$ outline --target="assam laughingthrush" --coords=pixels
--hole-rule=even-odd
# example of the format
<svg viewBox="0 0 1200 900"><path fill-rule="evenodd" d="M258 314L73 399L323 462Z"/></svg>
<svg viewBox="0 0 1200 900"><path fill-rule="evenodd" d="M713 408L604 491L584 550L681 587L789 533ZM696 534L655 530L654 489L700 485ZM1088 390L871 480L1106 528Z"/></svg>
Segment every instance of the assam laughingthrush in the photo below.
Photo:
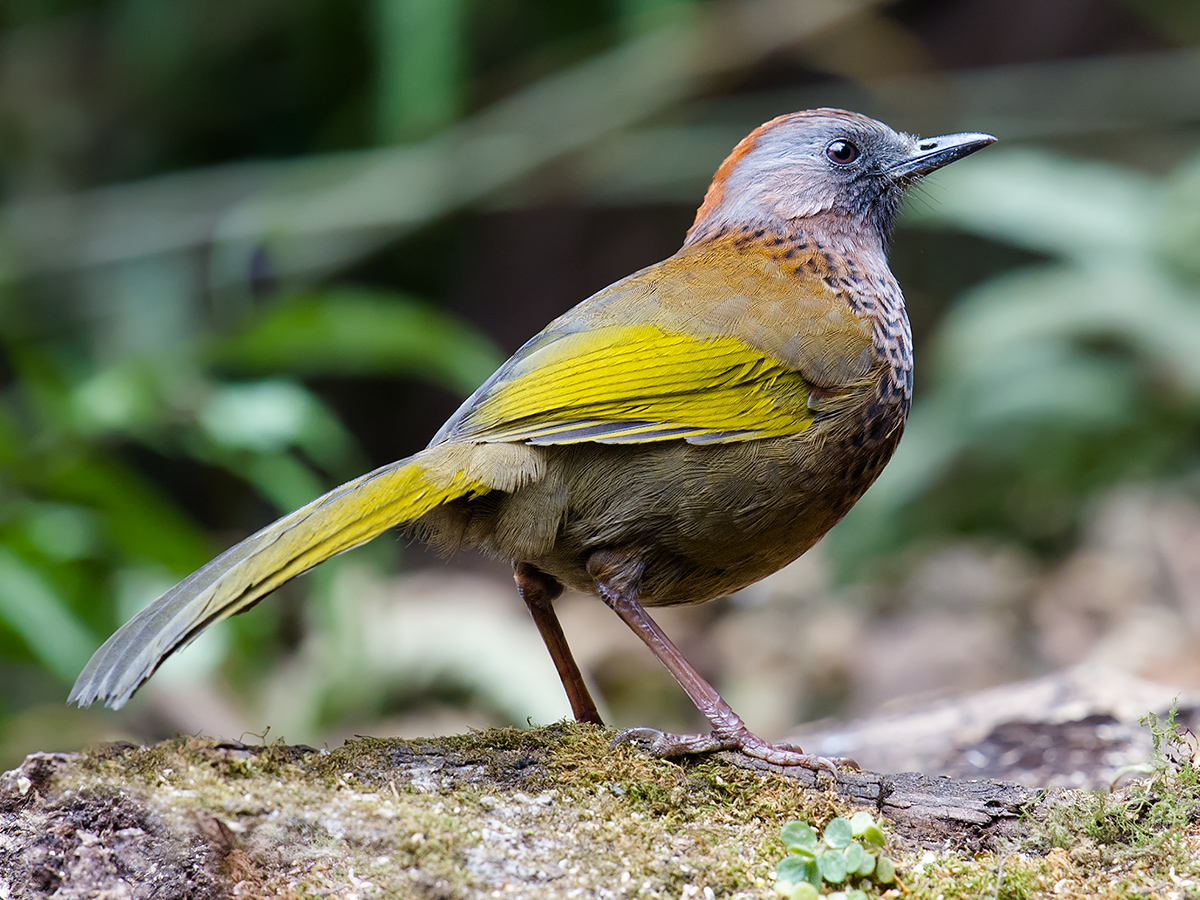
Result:
<svg viewBox="0 0 1200 900"><path fill-rule="evenodd" d="M731 593L779 569L809 548L839 520L877 477L899 441L912 395L912 346L902 293L887 265L886 242L904 190L922 176L995 141L990 135L964 133L920 140L853 112L822 108L778 117L744 138L719 168L682 247L675 255L613 284L562 315L524 345L461 406L422 452L347 483L254 534L185 579L119 629L91 658L70 696L84 706L98 699L119 708L164 659L213 623L248 608L273 589L327 558L401 524L439 547L475 546L514 562L517 585L554 659L577 720L600 722L551 604L565 586L598 595L647 643L713 725L709 735L671 735L640 728L625 734L663 756L730 748L782 765L829 765L791 746L770 744L752 733L648 616L643 607L702 602Z"/></svg>

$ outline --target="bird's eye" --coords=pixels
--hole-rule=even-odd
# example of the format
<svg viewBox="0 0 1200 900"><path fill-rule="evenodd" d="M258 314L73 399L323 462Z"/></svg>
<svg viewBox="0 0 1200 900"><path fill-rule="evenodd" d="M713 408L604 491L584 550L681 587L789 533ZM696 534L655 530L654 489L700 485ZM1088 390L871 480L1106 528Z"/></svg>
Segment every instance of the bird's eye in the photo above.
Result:
<svg viewBox="0 0 1200 900"><path fill-rule="evenodd" d="M860 155L859 149L854 143L839 139L830 143L826 148L825 153L828 159L838 165L847 165L855 161Z"/></svg>

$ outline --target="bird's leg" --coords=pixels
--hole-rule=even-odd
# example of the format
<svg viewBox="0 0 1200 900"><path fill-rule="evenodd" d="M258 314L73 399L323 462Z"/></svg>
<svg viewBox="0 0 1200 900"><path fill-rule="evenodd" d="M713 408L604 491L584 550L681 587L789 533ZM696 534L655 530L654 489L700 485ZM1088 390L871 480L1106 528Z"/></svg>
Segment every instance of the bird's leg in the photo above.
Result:
<svg viewBox="0 0 1200 900"><path fill-rule="evenodd" d="M659 757L673 757L735 748L749 756L782 766L800 766L816 770L827 769L836 772L839 766L857 767L851 759L827 758L805 753L799 748L786 743L772 744L752 733L741 719L688 661L637 600L642 564L621 560L611 553L597 552L588 560L588 570L595 581L601 598L643 641L667 668L697 707L712 724L712 732L708 734L670 734L647 728L635 728L622 732L613 743L632 742L645 746L650 754Z"/></svg>
<svg viewBox="0 0 1200 900"><path fill-rule="evenodd" d="M519 593L530 612L559 674L577 722L603 725L602 720L570 650L558 618L553 608L553 601L563 592L563 586L558 580L525 563L515 563L514 578Z"/></svg>

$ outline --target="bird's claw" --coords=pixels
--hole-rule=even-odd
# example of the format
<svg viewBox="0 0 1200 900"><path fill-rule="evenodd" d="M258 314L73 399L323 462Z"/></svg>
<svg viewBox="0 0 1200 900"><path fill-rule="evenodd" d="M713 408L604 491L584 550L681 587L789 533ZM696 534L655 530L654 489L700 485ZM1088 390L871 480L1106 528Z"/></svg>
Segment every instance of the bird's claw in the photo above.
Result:
<svg viewBox="0 0 1200 900"><path fill-rule="evenodd" d="M670 758L726 750L738 750L751 757L784 767L797 766L816 771L826 770L836 777L843 770L859 771L859 766L853 759L838 757L824 757L803 752L801 748L786 743L772 744L748 732L736 735L722 735L716 732L705 734L673 734L646 727L623 730L611 741L611 746L629 742L654 758Z"/></svg>
<svg viewBox="0 0 1200 900"><path fill-rule="evenodd" d="M734 749L738 744L720 738L714 734L674 734L647 727L625 729L611 741L611 747L623 743L631 743L649 755L656 758L669 758L711 752L724 749Z"/></svg>
<svg viewBox="0 0 1200 900"><path fill-rule="evenodd" d="M785 752L798 754L809 758L816 762L815 766L808 766L803 763L799 764L814 769L825 769L836 775L839 771L862 771L859 765L853 758L830 756L830 757L807 754L799 746L784 742L773 744L767 744L767 746ZM750 755L757 755L745 750Z"/></svg>

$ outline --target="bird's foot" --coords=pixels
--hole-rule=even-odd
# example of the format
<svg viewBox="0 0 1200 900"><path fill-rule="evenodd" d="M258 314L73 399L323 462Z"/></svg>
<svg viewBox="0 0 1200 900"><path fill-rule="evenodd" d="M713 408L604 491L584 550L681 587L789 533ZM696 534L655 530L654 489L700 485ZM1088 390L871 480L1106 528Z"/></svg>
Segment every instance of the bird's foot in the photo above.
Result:
<svg viewBox="0 0 1200 900"><path fill-rule="evenodd" d="M853 759L837 757L823 757L803 752L801 748L785 743L772 744L747 731L723 734L716 731L706 734L674 734L644 727L625 730L615 737L611 744L632 743L655 758L671 758L725 750L738 750L749 756L778 766L798 766L816 771L825 770L835 775L842 769L858 770L858 766Z"/></svg>

